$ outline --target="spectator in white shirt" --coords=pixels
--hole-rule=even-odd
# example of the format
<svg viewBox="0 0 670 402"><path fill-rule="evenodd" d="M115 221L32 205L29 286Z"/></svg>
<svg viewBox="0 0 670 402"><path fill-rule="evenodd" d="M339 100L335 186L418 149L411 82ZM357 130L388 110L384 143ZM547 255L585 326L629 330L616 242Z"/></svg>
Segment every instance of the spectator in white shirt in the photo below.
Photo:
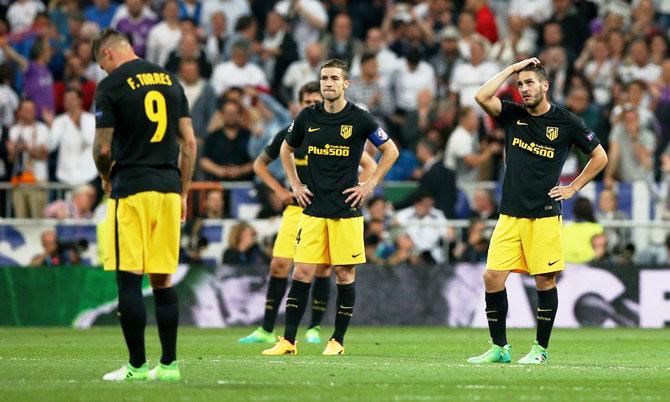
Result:
<svg viewBox="0 0 670 402"><path fill-rule="evenodd" d="M435 95L437 88L437 83L433 67L428 63L420 59L420 52L416 49L411 49L408 53L404 63L396 72L394 77L393 84L396 100L396 107L403 113L416 110L418 93L424 89L428 89Z"/></svg>
<svg viewBox="0 0 670 402"><path fill-rule="evenodd" d="M446 229L447 219L442 211L434 207L434 202L433 198L426 194L416 198L413 206L401 210L396 213L396 220L399 225L404 228L416 247L424 257L424 261L430 262L441 263L445 262L445 255L442 243Z"/></svg>
<svg viewBox="0 0 670 402"><path fill-rule="evenodd" d="M217 11L211 15L211 34L208 35L206 44L205 46L207 57L210 63L215 64L221 63L225 60L224 53L229 36L227 28L227 19L226 14L222 11Z"/></svg>
<svg viewBox="0 0 670 402"><path fill-rule="evenodd" d="M383 36L383 32L380 28L374 27L367 31L365 46L365 53L370 53L375 54L379 70L379 74L383 84L388 84L388 77L392 76L396 69L402 66L403 62L393 51L389 50ZM350 73L351 78L358 78L361 74L361 59L362 55L358 55L353 58Z"/></svg>
<svg viewBox="0 0 670 402"><path fill-rule="evenodd" d="M636 80L642 80L649 83L656 81L659 77L661 73L661 68L650 61L648 45L644 39L638 39L631 44L628 51L628 55L630 59L629 63L622 65L619 69L619 77L626 83Z"/></svg>
<svg viewBox="0 0 670 402"><path fill-rule="evenodd" d="M6 17L10 25L11 32L16 33L24 31L30 28L36 15L40 12L45 11L45 6L41 1L35 0L17 0L11 4L7 10L7 14Z"/></svg>
<svg viewBox="0 0 670 402"><path fill-rule="evenodd" d="M10 128L7 146L9 161L13 163L12 182L16 185L12 193L12 201L16 218L41 218L46 203L46 195L43 190L35 188L35 184L44 183L48 181L48 172L47 167L49 128L43 123L36 120L36 108L33 100L25 99L20 103L17 115L17 123Z"/></svg>
<svg viewBox="0 0 670 402"><path fill-rule="evenodd" d="M58 149L58 159L56 173L58 181L74 186L90 183L97 177L97 171L93 160L91 156L95 133L95 115L82 110L82 100L80 92L70 87L64 94L64 104L65 112L54 119L51 129L50 150Z"/></svg>
<svg viewBox="0 0 670 402"><path fill-rule="evenodd" d="M9 84L11 73L9 65L0 66L0 125L2 129L8 128L14 124L15 113L19 105L19 98Z"/></svg>
<svg viewBox="0 0 670 402"><path fill-rule="evenodd" d="M147 40L147 49L146 60L164 66L170 53L177 47L181 37L181 25L179 19L179 5L177 0L166 0L162 6L162 11L163 21L152 27Z"/></svg>
<svg viewBox="0 0 670 402"><path fill-rule="evenodd" d="M232 34L237 20L242 16L251 14L251 9L247 0L204 0L203 3L200 19L200 25L204 27L207 32L211 33L211 28L210 24L212 15L217 12L224 12L226 17L227 23L228 35Z"/></svg>
<svg viewBox="0 0 670 402"><path fill-rule="evenodd" d="M482 37L478 37L473 39L470 45L470 62L457 64L452 75L450 86L451 97L454 102L458 101L459 106L472 106L479 116L483 114L483 110L475 103L474 96L477 91L484 83L498 72L499 68L497 64L486 59L488 42Z"/></svg>
<svg viewBox="0 0 670 402"><path fill-rule="evenodd" d="M288 21L293 21L293 36L298 46L298 52L301 57L305 57L308 45L318 41L322 33L326 28L328 24L328 14L323 4L317 0L281 0L275 6L274 10L283 16Z"/></svg>
<svg viewBox="0 0 670 402"><path fill-rule="evenodd" d="M218 97L225 91L232 86L243 87L249 86L256 87L269 87L268 82L262 69L256 65L249 62L250 43L247 40L241 39L232 45L232 55L230 61L220 64L214 69L210 83Z"/></svg>
<svg viewBox="0 0 670 402"><path fill-rule="evenodd" d="M296 61L290 64L282 80L282 84L285 89L285 96L289 98L292 107L297 106L299 89L306 83L319 79L320 67L323 56L322 46L317 42L309 45L306 50L306 58L301 60Z"/></svg>
<svg viewBox="0 0 670 402"><path fill-rule="evenodd" d="M480 166L490 160L492 156L502 151L501 145L497 143L490 143L481 149L478 137L479 122L479 118L473 107L465 106L459 111L459 124L449 137L445 150L444 161L444 165L455 172L458 184L469 183L478 181Z"/></svg>

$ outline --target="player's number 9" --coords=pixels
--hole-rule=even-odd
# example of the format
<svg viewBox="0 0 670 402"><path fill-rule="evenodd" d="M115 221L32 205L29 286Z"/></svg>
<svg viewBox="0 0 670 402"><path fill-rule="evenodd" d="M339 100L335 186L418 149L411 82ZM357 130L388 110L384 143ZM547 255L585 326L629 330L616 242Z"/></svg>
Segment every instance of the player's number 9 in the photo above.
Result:
<svg viewBox="0 0 670 402"><path fill-rule="evenodd" d="M144 100L145 112L148 119L157 124L155 131L150 141L153 143L162 141L167 129L167 115L166 102L164 97L159 91L152 90L147 93Z"/></svg>

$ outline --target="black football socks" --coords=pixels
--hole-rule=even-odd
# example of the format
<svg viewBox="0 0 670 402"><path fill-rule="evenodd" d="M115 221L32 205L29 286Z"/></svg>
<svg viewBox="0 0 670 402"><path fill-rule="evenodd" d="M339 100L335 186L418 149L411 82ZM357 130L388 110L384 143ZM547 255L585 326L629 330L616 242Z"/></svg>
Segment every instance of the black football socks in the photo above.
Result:
<svg viewBox="0 0 670 402"><path fill-rule="evenodd" d="M288 281L289 279L271 276L269 282L266 298L264 317L262 327L266 332L273 332L279 307L285 293Z"/></svg>
<svg viewBox="0 0 670 402"><path fill-rule="evenodd" d="M353 314L353 310L355 302L355 282L348 284L337 284L336 314L335 323L335 330L332 338L343 345L344 341L343 340Z"/></svg>
<svg viewBox="0 0 670 402"><path fill-rule="evenodd" d="M548 347L550 337L553 327L558 305L557 287L543 291L537 290L538 297L537 322L537 330L536 339L539 345L545 348Z"/></svg>
<svg viewBox="0 0 670 402"><path fill-rule="evenodd" d="M286 300L286 323L284 335L285 339L294 344L298 327L306 308L311 283L307 283L294 280L293 281Z"/></svg>
<svg viewBox="0 0 670 402"><path fill-rule="evenodd" d="M330 293L330 285L331 281L330 276L326 277L316 277L312 287L312 312L311 321L309 327L310 328L320 325L321 322L326 311Z"/></svg>
<svg viewBox="0 0 670 402"><path fill-rule="evenodd" d="M141 289L142 279L142 275L137 275L121 271L117 271L116 275L118 291L118 314L122 329L129 353L129 362L133 367L138 368L142 366L146 361L145 350L144 333L147 317Z"/></svg>
<svg viewBox="0 0 670 402"><path fill-rule="evenodd" d="M179 317L179 311L177 293L173 287L156 289L153 290L155 305L155 313L162 350L162 355L160 361L163 365L168 365L176 360L176 353L177 333Z"/></svg>
<svg viewBox="0 0 670 402"><path fill-rule="evenodd" d="M491 338L494 344L501 347L505 346L507 344L506 331L506 319L508 308L508 303L506 289L498 292L485 294L486 308L486 314Z"/></svg>

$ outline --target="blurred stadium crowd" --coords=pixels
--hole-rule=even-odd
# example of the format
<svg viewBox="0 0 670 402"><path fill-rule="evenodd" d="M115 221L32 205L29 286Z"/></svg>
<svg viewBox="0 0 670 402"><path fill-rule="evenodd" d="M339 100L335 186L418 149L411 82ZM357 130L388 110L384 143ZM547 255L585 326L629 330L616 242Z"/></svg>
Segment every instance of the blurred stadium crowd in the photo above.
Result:
<svg viewBox="0 0 670 402"><path fill-rule="evenodd" d="M177 74L188 98L199 145L198 181L254 183L252 163L276 132L289 124L298 111L297 92L301 85L318 78L319 66L325 59L338 57L350 63L352 84L346 98L370 111L398 145L402 154L386 179L387 183L417 181L418 187L391 203L381 195L370 200L366 206L368 260L382 264L408 263L415 265L456 260L476 262L485 260L490 229L485 220L497 218L495 185L503 171L503 132L474 104L474 92L505 65L537 55L549 73L551 101L576 113L598 135L610 158L593 204L583 197L572 204L574 222L569 240L577 242L568 261L625 264L636 258L629 229L604 229L597 220L630 220L629 212L617 209L619 186L642 181L661 199L657 189L670 171L670 61L669 55L670 0L296 0L91 0L0 0L0 182L0 216L22 218L92 218L102 196L91 152L95 128L95 85L106 76L92 56L91 42L100 29L110 26L128 34L137 54ZM230 247L241 252L229 254L228 261L247 261L264 257L263 249L253 240L253 227L231 232ZM231 218L231 200L227 192L212 190L203 194L197 214L205 218ZM260 206L257 219L281 215L281 201L255 182ZM578 175L587 158L576 150L567 161L562 176L567 181ZM463 233L444 229L444 223L454 218L473 219ZM508 82L499 93L500 98L521 101L514 82ZM43 190L43 183L61 183L72 189L64 194ZM668 263L667 247L660 247L652 259ZM278 160L269 167L278 180L285 177Z"/></svg>

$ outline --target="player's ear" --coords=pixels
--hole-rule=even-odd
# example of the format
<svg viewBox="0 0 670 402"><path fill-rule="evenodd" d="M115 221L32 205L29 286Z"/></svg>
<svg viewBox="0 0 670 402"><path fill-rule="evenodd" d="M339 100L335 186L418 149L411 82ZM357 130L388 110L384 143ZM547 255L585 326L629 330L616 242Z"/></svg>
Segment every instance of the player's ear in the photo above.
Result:
<svg viewBox="0 0 670 402"><path fill-rule="evenodd" d="M348 88L350 84L350 80L346 79L348 80L344 80L344 89L347 89Z"/></svg>

